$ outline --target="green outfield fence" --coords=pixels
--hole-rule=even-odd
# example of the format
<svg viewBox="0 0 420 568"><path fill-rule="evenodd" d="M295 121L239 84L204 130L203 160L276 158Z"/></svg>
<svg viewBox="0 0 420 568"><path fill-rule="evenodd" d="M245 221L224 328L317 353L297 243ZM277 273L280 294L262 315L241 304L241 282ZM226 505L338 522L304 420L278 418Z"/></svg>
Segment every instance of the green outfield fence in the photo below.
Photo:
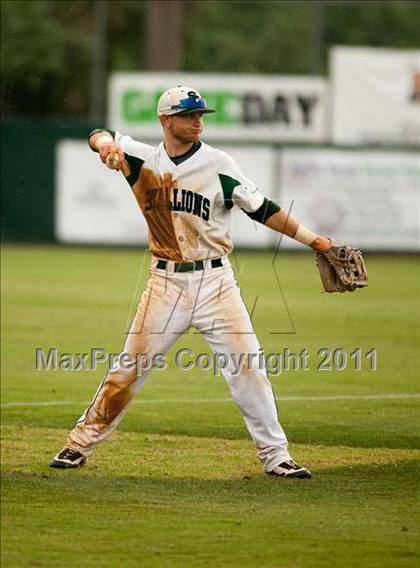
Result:
<svg viewBox="0 0 420 568"><path fill-rule="evenodd" d="M45 242L54 241L54 206L55 145L60 139L67 138L83 139L96 125L81 120L47 120L39 118L21 117L1 121L1 197L2 241L32 241Z"/></svg>

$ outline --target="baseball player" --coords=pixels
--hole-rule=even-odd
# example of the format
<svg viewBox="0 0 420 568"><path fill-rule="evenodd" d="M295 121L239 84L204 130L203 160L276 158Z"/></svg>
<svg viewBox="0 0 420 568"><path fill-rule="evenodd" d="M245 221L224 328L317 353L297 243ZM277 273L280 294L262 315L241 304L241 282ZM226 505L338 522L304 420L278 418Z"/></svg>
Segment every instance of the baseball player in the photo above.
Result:
<svg viewBox="0 0 420 568"><path fill-rule="evenodd" d="M292 218L276 204L264 197L255 184L244 175L229 155L202 142L203 115L213 112L197 90L184 86L170 88L160 97L157 110L165 139L156 147L133 140L130 136L103 129L93 131L89 136L89 145L109 168L122 171L148 224L150 249L152 254L150 276L128 333L123 352L131 355L135 363L127 365L120 364L107 372L91 403L68 436L64 447L51 461L50 466L57 468L74 468L82 466L91 455L96 445L106 439L122 419L136 393L143 385L151 370L137 354L148 354L148 360L166 353L179 336L192 327L200 331L216 354L224 358L225 366L223 373L235 402L239 408L266 473L284 477L311 478L310 470L296 463L289 454L287 438L280 424L271 384L258 356L261 349L235 279L228 257L233 247L229 232L229 225L232 207L238 207L249 217L318 251L330 251L331 241L310 231Z"/></svg>

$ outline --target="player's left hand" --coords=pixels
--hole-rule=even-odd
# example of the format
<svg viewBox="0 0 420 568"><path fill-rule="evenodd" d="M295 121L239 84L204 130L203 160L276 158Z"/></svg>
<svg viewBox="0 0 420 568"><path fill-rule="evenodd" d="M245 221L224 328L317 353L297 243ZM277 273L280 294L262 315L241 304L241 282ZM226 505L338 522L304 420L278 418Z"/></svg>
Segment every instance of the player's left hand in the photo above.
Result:
<svg viewBox="0 0 420 568"><path fill-rule="evenodd" d="M361 251L356 248L335 240L331 240L329 249L325 251L320 251L316 252L316 262L325 291L330 293L337 292L353 291L368 285L368 275L366 267Z"/></svg>

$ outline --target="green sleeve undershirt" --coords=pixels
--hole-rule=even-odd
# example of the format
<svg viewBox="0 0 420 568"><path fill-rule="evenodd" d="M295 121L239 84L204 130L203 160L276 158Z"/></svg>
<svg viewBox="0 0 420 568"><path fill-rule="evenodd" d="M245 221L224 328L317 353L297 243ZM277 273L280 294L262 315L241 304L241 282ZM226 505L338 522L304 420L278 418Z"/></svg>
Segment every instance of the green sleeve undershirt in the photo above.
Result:
<svg viewBox="0 0 420 568"><path fill-rule="evenodd" d="M269 217L270 217L281 209L279 206L272 201L265 198L262 204L256 211L250 213L242 209L250 218L263 224L265 224ZM241 183L239 181L227 175L219 174L219 178L222 188L224 199L225 208L229 210L234 206L232 197L234 189Z"/></svg>

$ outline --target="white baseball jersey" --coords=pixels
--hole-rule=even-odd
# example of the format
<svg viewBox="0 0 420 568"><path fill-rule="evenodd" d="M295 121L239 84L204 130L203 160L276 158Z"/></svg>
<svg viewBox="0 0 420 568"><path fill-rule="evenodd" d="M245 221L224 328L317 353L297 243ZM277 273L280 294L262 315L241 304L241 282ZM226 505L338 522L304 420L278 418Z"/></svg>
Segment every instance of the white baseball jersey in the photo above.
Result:
<svg viewBox="0 0 420 568"><path fill-rule="evenodd" d="M200 148L190 157L178 165L173 162L166 152L163 142L156 147L135 141L129 136L116 132L115 139L126 155L126 166L123 170L148 224L150 249L153 254L160 258L178 261L189 261L222 256L231 253L233 246L229 232L231 211L234 204L250 214L256 211L264 204L264 197L253 182L244 176L232 158L226 153L201 142Z"/></svg>

